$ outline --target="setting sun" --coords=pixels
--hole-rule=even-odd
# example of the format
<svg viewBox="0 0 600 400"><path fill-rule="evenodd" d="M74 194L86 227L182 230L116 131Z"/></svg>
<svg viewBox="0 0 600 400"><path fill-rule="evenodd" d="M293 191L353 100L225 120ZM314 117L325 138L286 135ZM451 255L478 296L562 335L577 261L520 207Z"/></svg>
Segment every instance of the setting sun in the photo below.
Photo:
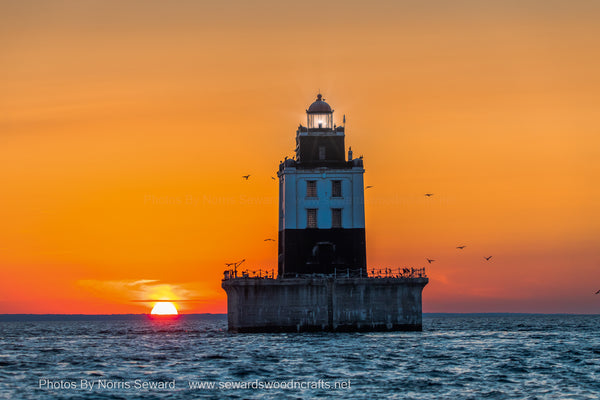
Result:
<svg viewBox="0 0 600 400"><path fill-rule="evenodd" d="M178 315L178 312L174 304L170 302L157 302L151 311L151 315Z"/></svg>

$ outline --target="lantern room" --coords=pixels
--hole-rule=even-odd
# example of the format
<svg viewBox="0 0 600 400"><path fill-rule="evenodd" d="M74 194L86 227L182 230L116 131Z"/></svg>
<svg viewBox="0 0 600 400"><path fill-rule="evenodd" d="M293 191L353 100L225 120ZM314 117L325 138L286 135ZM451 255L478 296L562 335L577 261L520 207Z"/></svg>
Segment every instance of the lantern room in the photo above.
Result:
<svg viewBox="0 0 600 400"><path fill-rule="evenodd" d="M313 102L307 110L307 125L308 129L326 129L328 130L333 128L333 111L329 105L329 104L324 101L321 94L318 94L315 102Z"/></svg>

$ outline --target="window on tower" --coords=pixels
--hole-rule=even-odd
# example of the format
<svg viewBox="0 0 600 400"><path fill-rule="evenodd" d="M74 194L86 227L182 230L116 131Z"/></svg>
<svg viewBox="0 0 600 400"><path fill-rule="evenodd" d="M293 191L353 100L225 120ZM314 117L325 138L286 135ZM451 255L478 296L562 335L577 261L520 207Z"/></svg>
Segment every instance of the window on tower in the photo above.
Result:
<svg viewBox="0 0 600 400"><path fill-rule="evenodd" d="M342 209L332 209L332 228L341 228L342 226Z"/></svg>
<svg viewBox="0 0 600 400"><path fill-rule="evenodd" d="M307 228L317 228L317 209L307 209Z"/></svg>
<svg viewBox="0 0 600 400"><path fill-rule="evenodd" d="M341 181L339 180L336 180L332 181L332 197L342 197Z"/></svg>
<svg viewBox="0 0 600 400"><path fill-rule="evenodd" d="M319 146L318 151L319 149L319 160L325 160L326 158L326 147L324 146Z"/></svg>
<svg viewBox="0 0 600 400"><path fill-rule="evenodd" d="M309 197L317 197L317 182L312 180L311 181L307 181L307 192L306 196Z"/></svg>

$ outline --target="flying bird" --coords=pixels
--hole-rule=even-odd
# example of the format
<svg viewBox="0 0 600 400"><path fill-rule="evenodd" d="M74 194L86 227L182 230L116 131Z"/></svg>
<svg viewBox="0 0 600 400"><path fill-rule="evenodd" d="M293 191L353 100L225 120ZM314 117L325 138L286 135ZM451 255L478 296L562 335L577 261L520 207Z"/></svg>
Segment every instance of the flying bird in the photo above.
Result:
<svg viewBox="0 0 600 400"><path fill-rule="evenodd" d="M243 179L248 180L251 175L249 174L247 175L242 176Z"/></svg>
<svg viewBox="0 0 600 400"><path fill-rule="evenodd" d="M484 255L484 259L487 261L489 261L492 257L493 256L485 257Z"/></svg>
<svg viewBox="0 0 600 400"><path fill-rule="evenodd" d="M461 250L465 248L467 246L465 245L460 245L462 246L457 246L456 248Z"/></svg>
<svg viewBox="0 0 600 400"><path fill-rule="evenodd" d="M433 193L426 193L425 195L426 197L430 197L434 195Z"/></svg>
<svg viewBox="0 0 600 400"><path fill-rule="evenodd" d="M599 290L594 294L600 294L600 290Z"/></svg>
<svg viewBox="0 0 600 400"><path fill-rule="evenodd" d="M375 187L371 185L368 186L366 186L365 189L369 189Z"/></svg>
<svg viewBox="0 0 600 400"><path fill-rule="evenodd" d="M275 241L275 240L271 238L266 238L268 239L264 239L264 241Z"/></svg>
<svg viewBox="0 0 600 400"><path fill-rule="evenodd" d="M275 177L271 177L271 179L276 180L276 178Z"/></svg>
<svg viewBox="0 0 600 400"><path fill-rule="evenodd" d="M426 258L426 259L428 262L430 264L435 261L434 259L430 259Z"/></svg>

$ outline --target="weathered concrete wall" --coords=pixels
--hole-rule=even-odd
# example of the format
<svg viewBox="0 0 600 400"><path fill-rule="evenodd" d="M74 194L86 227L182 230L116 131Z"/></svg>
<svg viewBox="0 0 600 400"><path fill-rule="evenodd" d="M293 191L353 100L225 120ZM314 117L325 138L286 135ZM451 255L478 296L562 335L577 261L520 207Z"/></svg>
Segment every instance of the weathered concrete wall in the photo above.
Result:
<svg viewBox="0 0 600 400"><path fill-rule="evenodd" d="M422 330L422 289L428 282L428 278L309 278L275 279L236 278L222 281L222 286L228 295L228 320L229 330L236 332L289 332L312 331L375 331L398 330Z"/></svg>

